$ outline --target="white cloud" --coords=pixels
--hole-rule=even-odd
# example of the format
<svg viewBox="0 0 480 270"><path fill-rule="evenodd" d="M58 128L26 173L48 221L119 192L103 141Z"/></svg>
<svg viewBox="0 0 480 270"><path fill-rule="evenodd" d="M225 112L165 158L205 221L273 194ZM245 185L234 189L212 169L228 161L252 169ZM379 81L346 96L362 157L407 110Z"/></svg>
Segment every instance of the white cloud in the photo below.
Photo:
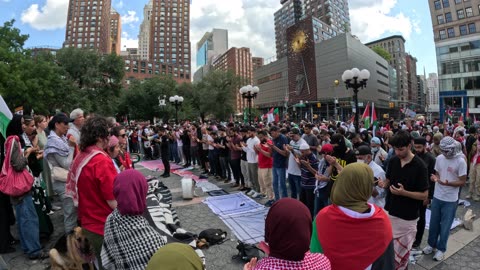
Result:
<svg viewBox="0 0 480 270"><path fill-rule="evenodd" d="M121 46L122 46L121 50L125 52L126 48L138 48L138 39L130 38L129 34L126 32L122 32L121 41Z"/></svg>
<svg viewBox="0 0 480 270"><path fill-rule="evenodd" d="M127 11L127 14L121 16L121 23L124 25L131 24L139 21L139 17L136 15L136 11Z"/></svg>
<svg viewBox="0 0 480 270"><path fill-rule="evenodd" d="M66 23L67 14L68 6L68 0L46 0L46 2L42 7L38 4L33 4L28 8L22 12L21 17L22 24L23 23L29 24L33 28L39 30L52 30L65 27Z"/></svg>
<svg viewBox="0 0 480 270"><path fill-rule="evenodd" d="M402 12L395 14L391 14L392 10L397 4L397 0L350 0L349 2L350 8L351 30L353 34L358 36L362 42L368 42L382 37L386 34L401 34L405 39L409 39L413 31L418 34L421 33L420 26L419 27L420 21L418 15L414 10L415 19L406 15Z"/></svg>
<svg viewBox="0 0 480 270"><path fill-rule="evenodd" d="M190 39L192 46L192 72L196 72L196 43L201 39L205 32L210 31L214 28L224 29L228 30L229 47L249 47L253 56L268 58L276 55L275 42L274 17L273 15L281 6L278 1L252 0L247 1L243 0L231 0L227 1L209 0L195 1L191 6L191 26Z"/></svg>
<svg viewBox="0 0 480 270"><path fill-rule="evenodd" d="M113 6L118 9L122 9L124 7L124 3L123 0L119 0L121 1L114 1L112 2L112 6Z"/></svg>

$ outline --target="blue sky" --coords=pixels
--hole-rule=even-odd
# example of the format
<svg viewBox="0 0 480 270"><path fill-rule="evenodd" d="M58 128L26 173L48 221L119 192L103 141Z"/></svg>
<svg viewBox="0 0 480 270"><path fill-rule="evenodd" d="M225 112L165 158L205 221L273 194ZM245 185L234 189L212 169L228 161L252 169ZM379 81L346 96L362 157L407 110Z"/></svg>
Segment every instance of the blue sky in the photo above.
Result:
<svg viewBox="0 0 480 270"><path fill-rule="evenodd" d="M362 42L368 42L395 34L402 34L406 40L406 50L418 59L417 68L417 73L422 74L425 66L426 74L437 71L434 42L429 10L428 1L396 0L349 0L352 29L352 33L358 36ZM281 6L278 0L194 0L191 9L191 33L192 51L195 51L195 45L205 32L215 28L224 28L229 30L229 46L250 47L254 55L269 58L275 56L275 47L273 13ZM13 18L16 20L15 26L20 29L22 33L30 35L25 47L46 46L61 47L65 37L66 12L68 5L68 0L0 0L0 19L2 23ZM112 5L122 16L122 47L136 47L139 26L143 18L143 7L148 0L112 0ZM197 58L193 53L191 62ZM192 70L195 71L195 64L192 63Z"/></svg>

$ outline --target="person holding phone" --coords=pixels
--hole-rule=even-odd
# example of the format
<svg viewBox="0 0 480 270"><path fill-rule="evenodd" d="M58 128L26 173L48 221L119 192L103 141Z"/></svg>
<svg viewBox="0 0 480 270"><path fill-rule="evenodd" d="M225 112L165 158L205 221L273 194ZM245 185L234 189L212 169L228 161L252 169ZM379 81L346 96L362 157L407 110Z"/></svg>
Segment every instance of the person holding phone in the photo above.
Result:
<svg viewBox="0 0 480 270"><path fill-rule="evenodd" d="M428 197L429 179L427 167L420 157L412 153L412 137L408 131L401 130L391 139L390 144L393 146L396 156L389 161L386 179L378 182L378 186L387 190L385 209L388 211L392 226L394 242L396 269L406 269L408 265L410 251L416 236L417 228L417 222L419 218L419 212L423 203Z"/></svg>

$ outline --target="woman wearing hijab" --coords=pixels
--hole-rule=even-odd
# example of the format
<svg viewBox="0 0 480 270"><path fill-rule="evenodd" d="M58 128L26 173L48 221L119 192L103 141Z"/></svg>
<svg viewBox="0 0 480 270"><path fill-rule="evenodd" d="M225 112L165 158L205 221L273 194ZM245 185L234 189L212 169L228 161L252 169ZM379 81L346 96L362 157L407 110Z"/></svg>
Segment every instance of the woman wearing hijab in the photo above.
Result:
<svg viewBox="0 0 480 270"><path fill-rule="evenodd" d="M113 190L114 195L117 202L117 207L108 217L105 225L104 234L104 239L101 252L102 262L104 269L144 269L152 256L158 249L166 244L166 239L151 227L148 222L142 215L146 208L146 198L148 189L148 185L144 176L139 172L135 170L125 170L116 176L114 183Z"/></svg>
<svg viewBox="0 0 480 270"><path fill-rule="evenodd" d="M357 270L369 269L373 270L378 269L387 270L395 268L393 242L392 227L388 217L381 208L367 202L371 196L374 178L373 172L367 164L354 163L346 166L339 175L332 188L331 199L333 204L321 210L313 223L313 232L310 246L311 252L323 252L329 259L333 269L346 269Z"/></svg>
<svg viewBox="0 0 480 270"><path fill-rule="evenodd" d="M155 270L159 269L166 270L203 270L204 268L203 264L199 256L195 252L191 246L185 244L177 243L170 243L159 249L153 256L150 260L145 270Z"/></svg>
<svg viewBox="0 0 480 270"><path fill-rule="evenodd" d="M261 242L260 246L268 256L260 260L255 266L255 259L245 265L244 269L265 270L272 270L279 269L286 270L315 269L319 270L324 269L331 269L330 262L324 255L319 253L313 254L309 252L309 247L312 230L312 219L309 209L301 202L295 199L289 198L283 198L273 204L268 213L265 222L265 242Z"/></svg>

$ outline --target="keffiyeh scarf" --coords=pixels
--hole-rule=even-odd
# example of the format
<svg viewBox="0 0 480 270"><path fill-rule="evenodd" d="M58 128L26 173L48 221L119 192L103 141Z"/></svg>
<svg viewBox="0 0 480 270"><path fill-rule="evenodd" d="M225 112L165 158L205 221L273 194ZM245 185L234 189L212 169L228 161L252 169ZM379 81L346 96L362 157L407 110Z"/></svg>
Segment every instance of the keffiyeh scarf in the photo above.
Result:
<svg viewBox="0 0 480 270"><path fill-rule="evenodd" d="M461 144L454 139L454 138L447 136L442 139L439 146L441 151L444 156L448 159L454 158L455 156L461 152L461 148L459 144Z"/></svg>
<svg viewBox="0 0 480 270"><path fill-rule="evenodd" d="M47 139L47 141L44 152L45 157L46 157L50 154L58 154L58 155L63 157L67 157L70 149L68 144L67 139L65 136L59 137L54 131L50 131L50 133Z"/></svg>
<svg viewBox="0 0 480 270"><path fill-rule="evenodd" d="M166 237L162 236L148 224L147 220L142 216L135 216L121 215L116 208L108 217L105 225L104 236L104 240L101 253L102 262L104 269L124 269L141 270L145 269L150 259L156 251L167 243Z"/></svg>

